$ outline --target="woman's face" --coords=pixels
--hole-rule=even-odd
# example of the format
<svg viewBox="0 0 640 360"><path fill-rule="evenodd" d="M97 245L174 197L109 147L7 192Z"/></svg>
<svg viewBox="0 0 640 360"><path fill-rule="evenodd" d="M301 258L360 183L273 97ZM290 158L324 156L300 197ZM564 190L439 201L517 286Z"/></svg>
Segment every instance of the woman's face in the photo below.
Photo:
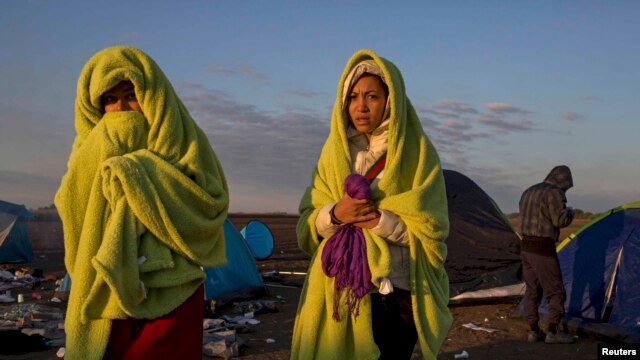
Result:
<svg viewBox="0 0 640 360"><path fill-rule="evenodd" d="M126 111L134 111L142 113L142 109L136 97L133 84L129 81L122 81L107 91L101 96L104 113Z"/></svg>
<svg viewBox="0 0 640 360"><path fill-rule="evenodd" d="M374 130L380 125L383 119L387 97L385 93L382 81L378 76L366 74L357 81L353 86L347 98L350 121L357 131L364 133L369 137Z"/></svg>

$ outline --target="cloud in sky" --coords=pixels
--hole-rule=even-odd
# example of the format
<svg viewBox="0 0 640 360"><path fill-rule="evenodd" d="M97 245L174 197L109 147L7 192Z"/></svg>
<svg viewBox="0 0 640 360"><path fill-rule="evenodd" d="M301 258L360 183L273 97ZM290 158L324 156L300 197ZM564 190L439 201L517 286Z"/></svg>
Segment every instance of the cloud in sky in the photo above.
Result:
<svg viewBox="0 0 640 360"><path fill-rule="evenodd" d="M286 95L290 95L299 97L308 98L313 98L327 95L319 92L304 90L292 90L290 91L285 92Z"/></svg>
<svg viewBox="0 0 640 360"><path fill-rule="evenodd" d="M485 110L492 113L503 114L527 114L531 113L531 112L522 108L508 104L504 103L489 103L484 105Z"/></svg>
<svg viewBox="0 0 640 360"><path fill-rule="evenodd" d="M268 82L268 76L263 72L247 64L238 64L233 66L217 65L212 65L206 68L206 72L214 74L222 75L227 76L243 76L257 83L264 84Z"/></svg>
<svg viewBox="0 0 640 360"><path fill-rule="evenodd" d="M591 101L600 100L599 97L596 96L592 94L585 94L580 96L579 95L579 99L587 101Z"/></svg>
<svg viewBox="0 0 640 360"><path fill-rule="evenodd" d="M475 7L461 7L445 2L418 6L401 18L390 18L383 34L372 43L371 32L351 30L368 26L385 4L363 7L358 3L344 2L341 13L326 5L296 6L275 2L258 4L258 11L250 11L240 2L216 2L216 6L195 7L147 6L132 1L127 12L87 2L85 8L115 15L90 18L78 15L77 4L67 2L9 1L0 13L5 32L0 32L0 45L7 55L0 59L0 198L39 207L51 203L59 178L63 176L73 136L73 100L78 73L87 59L100 48L118 43L132 44L153 56L180 91L180 96L208 136L225 169L231 188L232 209L295 212L328 131L337 81L350 54L358 47L369 47L398 65L426 133L436 146L445 167L463 172L486 190L507 211L515 210L521 190L544 176L556 161L569 164L576 173L576 188L569 193L570 204L589 210L618 205L613 202L640 198L636 181L640 174L633 155L640 122L633 120L639 109L634 95L640 82L637 67L640 51L631 45L637 32L638 4L613 7L605 5L504 6L479 13ZM179 26L158 27L159 20L169 20ZM580 121L568 112L575 112L586 120ZM583 15L566 22L576 11ZM568 31L536 31L557 28Z"/></svg>
<svg viewBox="0 0 640 360"><path fill-rule="evenodd" d="M563 114L562 114L561 118L564 120L571 121L577 121L584 120L584 117L580 114L576 112L567 112Z"/></svg>
<svg viewBox="0 0 640 360"><path fill-rule="evenodd" d="M278 113L263 112L254 105L240 102L228 93L196 84L186 84L186 90L183 99L192 114L209 138L222 164L232 189L245 188L255 188L251 193L262 191L267 193L280 192L284 189L297 189L301 193L311 180L311 172L323 143L328 133L329 125L327 117L317 113L291 110ZM295 212L290 203L261 203L256 196L253 204L245 195L248 191L232 191L237 200L232 200L233 204L251 204L241 208L245 211L284 211ZM286 204L287 208L277 208Z"/></svg>
<svg viewBox="0 0 640 360"><path fill-rule="evenodd" d="M501 133L506 133L518 131L530 131L535 130L533 124L530 120L522 118L517 119L513 120L506 119L492 114L482 115L476 118L478 122L486 125L492 127L494 131Z"/></svg>
<svg viewBox="0 0 640 360"><path fill-rule="evenodd" d="M481 112L473 106L463 101L452 99L444 99L431 106L416 106L417 111L421 114L426 114L427 123L423 122L425 128L436 135L433 140L443 145L445 152L449 151L448 145L460 145L460 143L471 142L478 139L489 138L497 134L508 134L514 132L531 131L536 129L532 121L522 118L510 119L512 114L527 114L531 112L510 104L502 103L496 103L486 104L484 107L487 112ZM490 128L491 132L487 132L486 127Z"/></svg>
<svg viewBox="0 0 640 360"><path fill-rule="evenodd" d="M445 99L440 101L433 106L436 110L446 111L450 113L457 114L477 114L478 111L470 105L462 101L455 100L451 99Z"/></svg>

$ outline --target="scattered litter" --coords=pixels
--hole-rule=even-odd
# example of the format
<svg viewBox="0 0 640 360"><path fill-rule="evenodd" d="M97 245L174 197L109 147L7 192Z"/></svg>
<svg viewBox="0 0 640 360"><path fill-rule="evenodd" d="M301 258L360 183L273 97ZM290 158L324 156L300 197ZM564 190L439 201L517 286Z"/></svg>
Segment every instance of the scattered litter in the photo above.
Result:
<svg viewBox="0 0 640 360"><path fill-rule="evenodd" d="M263 300L254 300L256 301L235 302L233 310L234 313L238 313L245 314L245 317L252 317L255 315L266 313L274 313L279 311L275 301ZM252 315L248 315L249 313L254 314Z"/></svg>
<svg viewBox="0 0 640 360"><path fill-rule="evenodd" d="M45 343L47 346L54 347L65 345L66 341L65 342L65 338L57 338L59 339L55 339L47 340Z"/></svg>
<svg viewBox="0 0 640 360"><path fill-rule="evenodd" d="M43 278L44 274L43 270L41 269L35 269L31 272L31 276L34 278L40 279Z"/></svg>
<svg viewBox="0 0 640 360"><path fill-rule="evenodd" d="M242 325L246 325L244 324L250 323L250 320L256 320L252 318L254 317L238 316L233 316L223 315L223 319L228 322L232 323L236 323Z"/></svg>
<svg viewBox="0 0 640 360"><path fill-rule="evenodd" d="M234 330L226 330L222 331L212 332L205 331L203 339L203 354L212 357L218 357L226 359L233 357L237 357L239 354L238 347L239 349L239 339L236 335Z"/></svg>
<svg viewBox="0 0 640 360"><path fill-rule="evenodd" d="M57 351L56 356L59 358L64 358L65 354L66 350L65 352L65 347L62 347Z"/></svg>
<svg viewBox="0 0 640 360"><path fill-rule="evenodd" d="M54 298L51 298L50 302L51 300L51 302L60 303L62 300L56 297L52 297Z"/></svg>
<svg viewBox="0 0 640 360"><path fill-rule="evenodd" d="M463 327L468 328L472 330L476 330L483 331L490 333L497 331L499 331L500 330L490 328L482 327L472 323L462 324Z"/></svg>
<svg viewBox="0 0 640 360"><path fill-rule="evenodd" d="M13 280L14 276L15 275L10 272L5 270L0 270L0 279L7 280Z"/></svg>
<svg viewBox="0 0 640 360"><path fill-rule="evenodd" d="M27 335L31 335L36 334L43 336L45 336L45 334L46 330L43 328L35 329L37 328L24 328L20 331L23 333Z"/></svg>
<svg viewBox="0 0 640 360"><path fill-rule="evenodd" d="M266 343L273 343L277 342L275 340L271 338L267 338L266 341Z"/></svg>
<svg viewBox="0 0 640 360"><path fill-rule="evenodd" d="M42 295L36 292L33 292L31 295L32 299L35 300L40 300L42 297Z"/></svg>
<svg viewBox="0 0 640 360"><path fill-rule="evenodd" d="M489 320L490 319L486 318L485 317L484 322L489 322Z"/></svg>
<svg viewBox="0 0 640 360"><path fill-rule="evenodd" d="M19 344L23 344L21 341L28 345L25 349L26 352L40 351L36 349L45 349L52 346L58 347L65 345L65 335L64 330L60 328L61 319L64 319L64 310L57 307L34 303L20 303L0 306L0 329L3 330L3 340L15 347L12 351L18 354L16 351L21 351ZM13 331L13 333L8 333L4 330ZM6 340L5 336L13 337Z"/></svg>
<svg viewBox="0 0 640 360"><path fill-rule="evenodd" d="M0 303L5 303L14 302L15 300L16 299L12 297L10 292L8 290L7 293L0 295Z"/></svg>
<svg viewBox="0 0 640 360"><path fill-rule="evenodd" d="M0 320L0 329L1 331L8 330L18 330L18 327L15 321L7 320Z"/></svg>
<svg viewBox="0 0 640 360"><path fill-rule="evenodd" d="M19 303L23 303L24 301L24 295L22 294L18 294L17 301Z"/></svg>
<svg viewBox="0 0 640 360"><path fill-rule="evenodd" d="M457 354L454 355L454 358L457 359L465 359L469 358L469 355L467 351L465 350L464 349L461 353Z"/></svg>
<svg viewBox="0 0 640 360"><path fill-rule="evenodd" d="M203 320L203 330L224 328L226 322L222 319L209 319L207 318Z"/></svg>
<svg viewBox="0 0 640 360"><path fill-rule="evenodd" d="M12 272L7 270L0 270L0 291L4 291L9 289L21 287L29 285L36 282L36 278L27 272L31 271L27 268L23 268L23 269ZM37 273L38 275L41 271Z"/></svg>

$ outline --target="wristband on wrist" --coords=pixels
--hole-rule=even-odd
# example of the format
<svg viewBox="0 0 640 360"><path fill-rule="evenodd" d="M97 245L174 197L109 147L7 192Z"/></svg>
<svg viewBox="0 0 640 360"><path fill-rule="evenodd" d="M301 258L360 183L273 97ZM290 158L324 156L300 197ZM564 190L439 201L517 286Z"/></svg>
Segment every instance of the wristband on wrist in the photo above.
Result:
<svg viewBox="0 0 640 360"><path fill-rule="evenodd" d="M331 223L335 225L342 225L343 223L336 217L334 213L335 205L331 208L331 209L329 213L330 215Z"/></svg>

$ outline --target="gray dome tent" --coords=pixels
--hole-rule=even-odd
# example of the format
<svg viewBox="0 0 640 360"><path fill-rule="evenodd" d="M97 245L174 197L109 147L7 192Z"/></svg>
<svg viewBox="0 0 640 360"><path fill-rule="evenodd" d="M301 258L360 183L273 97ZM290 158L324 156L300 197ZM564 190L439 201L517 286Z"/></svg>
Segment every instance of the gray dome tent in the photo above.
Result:
<svg viewBox="0 0 640 360"><path fill-rule="evenodd" d="M450 234L446 241L448 248L448 255L445 264L450 283L450 295L453 301L467 299L519 295L522 289L520 253L520 240L503 213L491 198L481 188L465 175L452 170L443 170L446 186L450 226Z"/></svg>

